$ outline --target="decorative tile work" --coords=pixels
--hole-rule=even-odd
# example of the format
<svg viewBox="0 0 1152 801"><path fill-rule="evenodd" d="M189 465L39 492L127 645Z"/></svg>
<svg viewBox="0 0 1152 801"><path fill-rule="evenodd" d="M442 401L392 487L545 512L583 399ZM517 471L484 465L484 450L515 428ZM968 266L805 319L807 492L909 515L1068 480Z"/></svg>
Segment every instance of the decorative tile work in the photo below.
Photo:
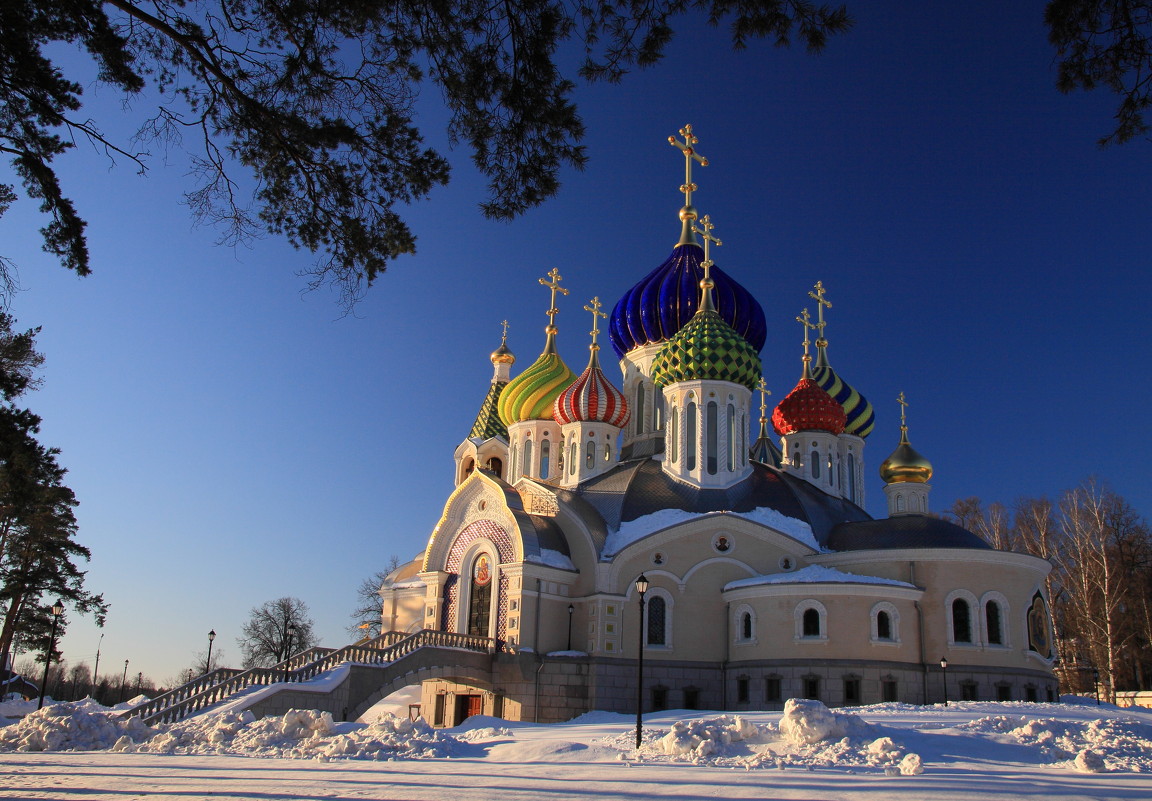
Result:
<svg viewBox="0 0 1152 801"><path fill-rule="evenodd" d="M480 539L487 539L495 545L497 562L504 565L515 559L515 549L511 538L503 526L491 520L477 520L460 531L452 545L444 570L450 574L445 583L444 596L445 603L442 618L442 626L444 631L457 631L457 626L461 586L459 573L463 556L470 546ZM507 621L506 602L508 586L507 577L501 574L496 602L497 606L497 637L502 640L507 637Z"/></svg>

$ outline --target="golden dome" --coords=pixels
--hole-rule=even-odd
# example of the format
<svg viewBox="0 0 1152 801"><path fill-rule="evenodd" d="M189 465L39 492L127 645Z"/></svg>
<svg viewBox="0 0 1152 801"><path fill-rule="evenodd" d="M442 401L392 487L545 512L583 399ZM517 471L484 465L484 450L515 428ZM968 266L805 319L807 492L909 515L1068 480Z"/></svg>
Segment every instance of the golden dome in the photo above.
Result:
<svg viewBox="0 0 1152 801"><path fill-rule="evenodd" d="M882 463L879 469L880 475L886 484L901 483L927 483L933 475L933 469L931 463L914 449L907 440L907 428L902 426L901 439L899 445L887 459Z"/></svg>
<svg viewBox="0 0 1152 801"><path fill-rule="evenodd" d="M490 354L490 359L493 364L505 364L512 365L515 361L515 357L509 348L507 347L506 342L502 342L502 344L494 351Z"/></svg>

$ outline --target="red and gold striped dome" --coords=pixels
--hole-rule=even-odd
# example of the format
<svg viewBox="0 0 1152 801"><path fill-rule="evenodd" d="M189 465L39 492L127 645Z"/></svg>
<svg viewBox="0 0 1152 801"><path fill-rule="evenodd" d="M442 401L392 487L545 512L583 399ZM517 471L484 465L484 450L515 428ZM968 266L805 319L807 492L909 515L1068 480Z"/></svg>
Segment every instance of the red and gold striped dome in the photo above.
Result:
<svg viewBox="0 0 1152 801"><path fill-rule="evenodd" d="M792 391L777 405L772 415L772 422L777 434L786 435L800 431L813 430L826 431L836 435L843 433L846 423L846 415L843 407L836 401L810 377L804 377Z"/></svg>
<svg viewBox="0 0 1152 801"><path fill-rule="evenodd" d="M622 429L627 423L631 413L624 395L612 385L604 375L594 355L587 369L558 396L554 404L553 417L561 425L574 422L603 422Z"/></svg>

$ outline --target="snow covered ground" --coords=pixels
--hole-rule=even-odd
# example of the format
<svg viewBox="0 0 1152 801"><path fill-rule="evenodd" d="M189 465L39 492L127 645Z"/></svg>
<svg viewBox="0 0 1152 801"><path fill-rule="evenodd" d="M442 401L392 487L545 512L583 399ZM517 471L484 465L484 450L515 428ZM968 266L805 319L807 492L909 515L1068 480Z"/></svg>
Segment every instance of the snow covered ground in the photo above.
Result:
<svg viewBox="0 0 1152 801"><path fill-rule="evenodd" d="M647 715L641 750L634 749L634 717L594 712L565 724L537 725L477 717L454 729L439 730L388 715L372 714L373 723L334 723L327 714L307 710L256 721L243 711L209 715L154 729L113 718L105 709L89 701L46 706L43 711L0 704L0 790L2 799L244 799L254 801L321 799L449 799L449 794L463 791L506 801L525 799L598 799L609 800L733 798L889 800L962 799L1152 799L1152 711L1086 704L954 703L947 708L891 704L832 711L815 702L791 702L785 712L738 715L680 711Z"/></svg>

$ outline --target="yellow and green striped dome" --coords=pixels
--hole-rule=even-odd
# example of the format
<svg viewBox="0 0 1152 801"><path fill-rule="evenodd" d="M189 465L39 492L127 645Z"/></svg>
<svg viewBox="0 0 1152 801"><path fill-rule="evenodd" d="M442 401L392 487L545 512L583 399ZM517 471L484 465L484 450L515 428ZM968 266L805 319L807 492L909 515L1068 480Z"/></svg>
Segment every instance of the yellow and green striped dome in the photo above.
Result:
<svg viewBox="0 0 1152 801"><path fill-rule="evenodd" d="M552 419L554 401L576 378L575 374L570 370L551 346L551 337L549 337L549 345L537 360L502 390L499 401L499 416L506 426L526 420L543 419Z"/></svg>
<svg viewBox="0 0 1152 801"><path fill-rule="evenodd" d="M761 364L757 351L714 310L711 303L706 303L666 344L655 356L651 370L652 379L658 388L684 381L697 380L721 380L743 385L751 390L755 388L761 375Z"/></svg>

